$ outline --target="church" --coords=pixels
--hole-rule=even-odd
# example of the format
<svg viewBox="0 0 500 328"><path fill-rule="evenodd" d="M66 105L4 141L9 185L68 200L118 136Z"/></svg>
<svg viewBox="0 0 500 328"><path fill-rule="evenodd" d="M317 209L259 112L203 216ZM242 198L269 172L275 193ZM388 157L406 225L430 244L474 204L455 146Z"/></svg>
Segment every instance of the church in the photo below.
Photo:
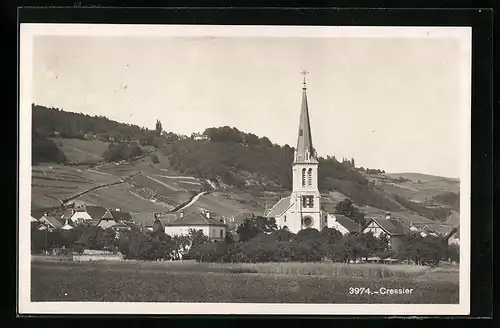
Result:
<svg viewBox="0 0 500 328"><path fill-rule="evenodd" d="M290 196L281 199L264 215L269 218L275 218L278 228L287 230L295 234L302 229L311 228L322 230L324 226L329 226L328 220L331 215L322 209L320 202L321 197L318 186L318 168L319 164L317 155L313 146L307 97L305 75L302 90L302 101L297 142L292 165L292 184L293 188Z"/></svg>

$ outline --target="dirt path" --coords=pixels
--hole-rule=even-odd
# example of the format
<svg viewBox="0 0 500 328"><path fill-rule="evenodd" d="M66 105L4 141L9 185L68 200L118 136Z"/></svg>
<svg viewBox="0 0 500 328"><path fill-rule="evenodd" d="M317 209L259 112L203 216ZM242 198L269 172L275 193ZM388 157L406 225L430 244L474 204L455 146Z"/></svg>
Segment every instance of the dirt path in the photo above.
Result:
<svg viewBox="0 0 500 328"><path fill-rule="evenodd" d="M190 202L185 205L176 211L181 211L186 208L190 206L196 202L201 196L207 193L206 191L203 191L193 197Z"/></svg>
<svg viewBox="0 0 500 328"><path fill-rule="evenodd" d="M100 156L90 152L84 151L80 149L71 146L67 146L67 145L63 147L65 148L69 148L78 152L91 156L95 158L101 159L102 161L102 156Z"/></svg>
<svg viewBox="0 0 500 328"><path fill-rule="evenodd" d="M148 178L168 188L172 190L177 192L178 191L180 190L163 182L151 177L152 176L146 176L146 178Z"/></svg>

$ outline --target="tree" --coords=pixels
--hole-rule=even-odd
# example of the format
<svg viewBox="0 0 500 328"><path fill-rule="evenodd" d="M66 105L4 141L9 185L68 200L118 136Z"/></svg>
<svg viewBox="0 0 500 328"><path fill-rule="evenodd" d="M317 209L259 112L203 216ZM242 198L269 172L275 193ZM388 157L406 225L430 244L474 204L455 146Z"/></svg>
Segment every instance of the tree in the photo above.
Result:
<svg viewBox="0 0 500 328"><path fill-rule="evenodd" d="M160 163L158 156L156 153L152 153L150 156L152 163L156 164Z"/></svg>
<svg viewBox="0 0 500 328"><path fill-rule="evenodd" d="M229 233L226 233L226 235L224 239L224 243L227 244L234 244L234 238L232 234L232 233L227 232Z"/></svg>
<svg viewBox="0 0 500 328"><path fill-rule="evenodd" d="M355 207L352 202L350 198L347 198L337 204L335 210L336 214L344 215L345 216L352 219L358 223L358 224L363 225L365 224L365 214Z"/></svg>
<svg viewBox="0 0 500 328"><path fill-rule="evenodd" d="M297 240L301 241L308 240L321 240L321 236L320 232L316 229L312 228L301 229L297 234Z"/></svg>
<svg viewBox="0 0 500 328"><path fill-rule="evenodd" d="M238 235L238 240L241 242L245 242L250 240L255 237L261 233L270 233L278 229L274 218L268 218L257 216L259 217L246 218L238 227L236 231Z"/></svg>
<svg viewBox="0 0 500 328"><path fill-rule="evenodd" d="M155 131L156 136L161 136L163 129L162 130L162 125L160 121L161 120L157 120L156 122Z"/></svg>
<svg viewBox="0 0 500 328"><path fill-rule="evenodd" d="M343 236L342 233L337 230L333 228L328 228L326 227L321 230L321 234L322 242L326 245L336 244L341 240Z"/></svg>
<svg viewBox="0 0 500 328"><path fill-rule="evenodd" d="M454 262L459 263L460 261L460 248L459 246L455 244L452 244L448 246L447 250L448 256L448 260Z"/></svg>

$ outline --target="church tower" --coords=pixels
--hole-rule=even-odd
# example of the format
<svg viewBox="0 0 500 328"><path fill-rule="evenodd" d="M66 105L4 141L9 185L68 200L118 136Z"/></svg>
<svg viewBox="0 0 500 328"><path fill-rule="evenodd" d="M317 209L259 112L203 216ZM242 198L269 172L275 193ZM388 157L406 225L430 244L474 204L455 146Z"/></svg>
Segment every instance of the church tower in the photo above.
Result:
<svg viewBox="0 0 500 328"><path fill-rule="evenodd" d="M323 226L320 202L320 194L318 186L318 163L317 155L313 146L307 97L305 75L307 72L303 71L304 77L302 92L302 101L299 125L297 145L295 150L292 168L293 188L290 201L293 206L293 219L288 221L288 228L295 233L303 229L310 228L321 230Z"/></svg>

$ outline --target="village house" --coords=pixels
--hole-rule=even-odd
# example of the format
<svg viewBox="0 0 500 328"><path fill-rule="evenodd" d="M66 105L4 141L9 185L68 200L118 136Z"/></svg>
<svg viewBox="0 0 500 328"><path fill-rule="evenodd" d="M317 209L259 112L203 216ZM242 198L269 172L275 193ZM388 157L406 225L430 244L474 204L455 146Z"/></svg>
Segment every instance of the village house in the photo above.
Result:
<svg viewBox="0 0 500 328"><path fill-rule="evenodd" d="M171 222L176 220L183 215L183 212L179 213L180 214L174 213L137 213L131 214L132 219L135 225L139 227L141 231L153 231L156 223L160 224L163 228L167 224Z"/></svg>
<svg viewBox="0 0 500 328"><path fill-rule="evenodd" d="M76 224L88 224L93 225L97 224L106 212L106 208L99 206L85 205L81 207L74 210L70 218L71 221Z"/></svg>
<svg viewBox="0 0 500 328"><path fill-rule="evenodd" d="M67 218L64 222L63 220L64 224L60 229L63 230L70 230L75 228L75 226L73 222L68 219Z"/></svg>
<svg viewBox="0 0 500 328"><path fill-rule="evenodd" d="M132 215L131 213L132 219L137 226L140 227L141 231L151 231L153 230L153 226L155 222L156 218L156 213L133 213Z"/></svg>
<svg viewBox="0 0 500 328"><path fill-rule="evenodd" d="M446 235L445 240L447 241L448 245L459 245L460 243L460 227L459 225L454 228Z"/></svg>
<svg viewBox="0 0 500 328"><path fill-rule="evenodd" d="M237 229L239 225L243 223L247 218L254 218L255 214L251 212L246 211L244 212L240 212L236 215L225 220L225 222L228 226L229 230L233 230Z"/></svg>
<svg viewBox="0 0 500 328"><path fill-rule="evenodd" d="M61 228L65 225L64 224L56 218L47 214L48 213L44 213L38 220L39 226L38 224L38 229L40 230L44 230L53 231Z"/></svg>
<svg viewBox="0 0 500 328"><path fill-rule="evenodd" d="M419 234L423 237L432 236L438 237L441 234L434 229L428 224L426 223L412 223L409 229L411 232L415 232Z"/></svg>
<svg viewBox="0 0 500 328"><path fill-rule="evenodd" d="M325 218L327 227L332 228L340 232L344 235L355 233L358 233L362 227L358 223L351 219L343 215L336 214L332 214L328 213Z"/></svg>
<svg viewBox="0 0 500 328"><path fill-rule="evenodd" d="M375 237L379 238L384 233L389 239L389 245L393 251L399 251L405 247L405 237L409 231L409 228L404 225L401 221L395 218L392 218L390 212L384 217L378 217L370 218L365 226L361 229L360 233L366 233L371 232Z"/></svg>
<svg viewBox="0 0 500 328"><path fill-rule="evenodd" d="M208 237L210 241L214 241L219 242L224 240L228 230L228 226L222 222L217 220L212 217L211 212L207 211L205 213L195 212L185 215L183 215L178 219L164 225L165 233L172 236L188 235L191 229L202 231L204 235Z"/></svg>
<svg viewBox="0 0 500 328"><path fill-rule="evenodd" d="M113 228L114 230L118 230L122 228L126 230L130 230L130 227L124 224L119 223L126 222L132 222L132 218L130 213L120 211L120 209L113 210L107 209L105 213L101 218L99 224L98 222L97 227L101 227L102 229Z"/></svg>

